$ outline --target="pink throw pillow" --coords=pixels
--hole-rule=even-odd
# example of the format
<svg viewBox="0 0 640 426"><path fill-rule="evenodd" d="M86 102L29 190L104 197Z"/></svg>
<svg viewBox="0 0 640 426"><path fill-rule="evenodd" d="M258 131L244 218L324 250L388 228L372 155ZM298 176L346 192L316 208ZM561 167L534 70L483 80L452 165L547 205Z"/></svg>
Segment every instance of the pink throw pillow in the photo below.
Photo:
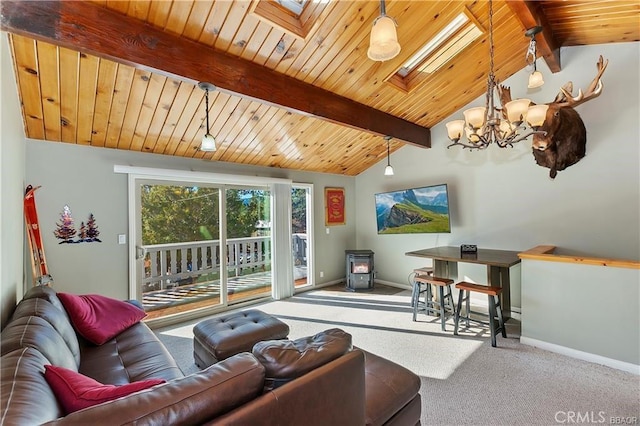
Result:
<svg viewBox="0 0 640 426"><path fill-rule="evenodd" d="M50 365L45 365L45 378L67 415L68 414L89 407L119 398L141 390L146 389L165 382L163 379L150 379L119 386L102 384L89 377L83 375L77 372L61 367Z"/></svg>
<svg viewBox="0 0 640 426"><path fill-rule="evenodd" d="M58 296L68 314L74 327L78 333L91 342L97 345L101 345L126 329L137 323L147 315L144 311L130 303L95 294L87 295L77 295L58 292Z"/></svg>

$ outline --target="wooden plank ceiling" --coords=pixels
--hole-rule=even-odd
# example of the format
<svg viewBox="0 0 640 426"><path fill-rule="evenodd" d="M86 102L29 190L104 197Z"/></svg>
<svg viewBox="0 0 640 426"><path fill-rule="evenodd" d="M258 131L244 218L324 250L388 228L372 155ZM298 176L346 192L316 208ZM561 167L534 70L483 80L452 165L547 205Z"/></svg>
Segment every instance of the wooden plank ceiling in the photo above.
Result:
<svg viewBox="0 0 640 426"><path fill-rule="evenodd" d="M488 3L484 1L386 1L387 14L397 19L401 54L389 62L373 62L366 57L371 25L379 13L379 1L335 1L309 2L299 20L309 33L304 39L253 13L258 0L180 1L85 1L79 7L111 11L152 26L150 30L166 32L166 39L180 46L202 46L202 64L180 74L182 62L190 58L173 55L163 68L147 63L130 60L136 55L130 51L119 57L98 42L72 48L53 36L14 30L9 34L27 138L247 164L356 176L386 156L386 143L381 135L401 135L391 140L391 152L408 142L429 147L428 129L485 92L488 67ZM528 39L523 35L529 18L545 23L545 39L549 36L548 53L562 45L579 45L640 40L640 7L638 1L494 1L495 76L501 81L523 68ZM408 94L385 81L412 55L466 7L486 33L435 73L420 77L420 82ZM204 92L197 87L195 77L206 76L209 52L222 52L275 74L257 74L245 94L233 92L246 84L242 75L231 77L210 94L211 133L217 138L218 151L205 153L198 149L205 127ZM418 141L400 128L406 125L425 130L426 141ZM285 76L277 94L255 95L261 90L274 92L272 80ZM319 91L301 107L305 87ZM4 16L11 4L3 1L3 30L8 31ZM511 88L515 97L525 93L524 88ZM315 25L310 21L312 14L318 15ZM76 30L81 34L84 28L79 23ZM377 117L366 122L361 116ZM267 80L263 90L259 81ZM119 34L105 35L117 39Z"/></svg>

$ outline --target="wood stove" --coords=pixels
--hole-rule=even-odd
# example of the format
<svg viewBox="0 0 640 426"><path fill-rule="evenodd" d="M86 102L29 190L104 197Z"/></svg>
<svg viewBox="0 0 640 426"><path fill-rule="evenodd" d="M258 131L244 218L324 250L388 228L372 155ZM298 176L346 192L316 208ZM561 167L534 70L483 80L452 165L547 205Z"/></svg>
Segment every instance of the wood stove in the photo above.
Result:
<svg viewBox="0 0 640 426"><path fill-rule="evenodd" d="M373 289L374 285L374 252L370 250L345 250L346 260L346 289L350 291L355 291L359 289Z"/></svg>

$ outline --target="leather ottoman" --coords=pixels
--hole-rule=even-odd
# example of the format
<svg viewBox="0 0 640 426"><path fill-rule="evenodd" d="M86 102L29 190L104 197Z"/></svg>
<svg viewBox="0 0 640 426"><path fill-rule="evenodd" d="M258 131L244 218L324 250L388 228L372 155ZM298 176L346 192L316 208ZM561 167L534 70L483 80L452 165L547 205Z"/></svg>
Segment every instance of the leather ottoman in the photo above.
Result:
<svg viewBox="0 0 640 426"><path fill-rule="evenodd" d="M281 321L259 310L253 309L220 316L202 321L194 326L194 360L196 365L202 369L241 352L250 352L256 343L265 340L274 340L287 338L289 331L289 326Z"/></svg>

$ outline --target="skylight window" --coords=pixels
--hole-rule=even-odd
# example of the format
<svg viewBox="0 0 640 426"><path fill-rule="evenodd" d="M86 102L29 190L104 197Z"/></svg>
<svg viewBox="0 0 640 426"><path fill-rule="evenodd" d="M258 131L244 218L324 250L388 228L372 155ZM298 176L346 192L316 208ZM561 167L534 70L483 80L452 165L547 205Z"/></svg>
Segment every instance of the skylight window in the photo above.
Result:
<svg viewBox="0 0 640 426"><path fill-rule="evenodd" d="M436 71L483 34L483 30L466 7L463 12L459 14L402 65L387 81L402 90L408 92L415 87L425 74L430 74Z"/></svg>
<svg viewBox="0 0 640 426"><path fill-rule="evenodd" d="M330 0L258 0L253 2L250 11L255 16L259 19L285 31L297 38L305 39L318 24L321 15Z"/></svg>
<svg viewBox="0 0 640 426"><path fill-rule="evenodd" d="M426 43L417 53L404 63L402 67L398 72L402 77L406 77L409 73L412 70L426 58L431 53L445 42L466 23L470 20L465 13L460 13L459 15L433 38Z"/></svg>
<svg viewBox="0 0 640 426"><path fill-rule="evenodd" d="M300 16L308 0L274 0L284 8L288 10L296 16Z"/></svg>

